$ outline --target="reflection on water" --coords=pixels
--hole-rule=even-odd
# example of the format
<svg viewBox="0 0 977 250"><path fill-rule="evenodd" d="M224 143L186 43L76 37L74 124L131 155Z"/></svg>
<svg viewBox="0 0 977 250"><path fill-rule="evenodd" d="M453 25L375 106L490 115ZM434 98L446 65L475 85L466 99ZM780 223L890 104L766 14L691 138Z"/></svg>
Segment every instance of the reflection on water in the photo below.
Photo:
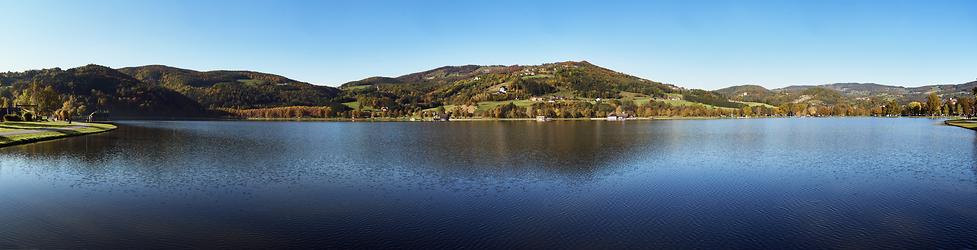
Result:
<svg viewBox="0 0 977 250"><path fill-rule="evenodd" d="M922 247L973 248L977 239L977 139L972 131L936 125L933 119L786 119L618 122L543 122L358 123L326 122L125 122L115 132L0 149L0 234L0 248L127 247L145 246L170 247L206 246L237 247L321 246L326 247L553 247L602 248L634 246L780 248L788 247L837 248Z"/></svg>

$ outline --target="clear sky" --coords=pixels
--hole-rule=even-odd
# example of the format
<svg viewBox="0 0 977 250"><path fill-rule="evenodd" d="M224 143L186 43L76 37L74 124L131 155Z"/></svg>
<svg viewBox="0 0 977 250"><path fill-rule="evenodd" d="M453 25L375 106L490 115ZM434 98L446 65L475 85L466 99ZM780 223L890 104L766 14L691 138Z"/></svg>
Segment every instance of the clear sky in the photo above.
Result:
<svg viewBox="0 0 977 250"><path fill-rule="evenodd" d="M961 83L977 79L977 0L894 1L678 1L314 1L40 1L0 0L0 72L53 67L69 68L92 63L115 67L162 64L199 70L244 69L273 73L317 84L333 86L371 76L397 76L447 65L482 64L536 64L579 59L639 77L695 88L714 89L737 84L757 84L772 88L798 84L820 84L838 82L865 82L909 86L943 83Z"/></svg>

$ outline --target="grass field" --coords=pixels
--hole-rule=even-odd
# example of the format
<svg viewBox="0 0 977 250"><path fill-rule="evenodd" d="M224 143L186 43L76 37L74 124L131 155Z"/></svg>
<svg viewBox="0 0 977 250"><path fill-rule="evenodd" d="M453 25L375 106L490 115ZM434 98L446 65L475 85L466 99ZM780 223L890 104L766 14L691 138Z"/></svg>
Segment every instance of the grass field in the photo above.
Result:
<svg viewBox="0 0 977 250"><path fill-rule="evenodd" d="M735 101L731 100L731 102L739 103L747 105L752 107L761 106L765 108L775 108L775 106L764 103L752 102L739 101Z"/></svg>
<svg viewBox="0 0 977 250"><path fill-rule="evenodd" d="M354 86L344 87L344 89L351 90L355 90L369 88L374 87L371 85L357 85L359 86Z"/></svg>
<svg viewBox="0 0 977 250"><path fill-rule="evenodd" d="M702 106L708 108L715 108L731 110L735 110L735 108L720 107L701 103L694 102L683 100L674 100L660 99L656 99L656 101L661 101L666 103L672 106Z"/></svg>
<svg viewBox="0 0 977 250"><path fill-rule="evenodd" d="M495 108L499 106L507 104L511 102L515 105L519 107L527 107L533 104L533 102L529 100L513 100L511 101L492 101L478 102L476 110L478 112L482 112L490 110ZM454 109L458 105L444 105L445 110L450 111ZM439 108L436 107L434 108L430 108L421 110L425 112L435 111Z"/></svg>
<svg viewBox="0 0 977 250"><path fill-rule="evenodd" d="M507 104L511 102L515 105L519 107L526 107L531 106L533 102L529 100L514 100L510 101L493 101L479 102L478 104L477 111L480 112L490 110L496 107Z"/></svg>
<svg viewBox="0 0 977 250"><path fill-rule="evenodd" d="M945 121L945 124L964 128L977 130L977 119L959 119L957 120L949 120Z"/></svg>
<svg viewBox="0 0 977 250"><path fill-rule="evenodd" d="M355 101L354 102L350 102L342 103L344 105L354 110L355 110L358 108L359 104L359 102ZM362 109L364 111L373 111L374 109L373 107L369 106L363 106Z"/></svg>
<svg viewBox="0 0 977 250"><path fill-rule="evenodd" d="M115 129L116 126L109 124L75 122L70 124L66 122L4 122L0 124L0 147L41 141L73 136L103 132Z"/></svg>

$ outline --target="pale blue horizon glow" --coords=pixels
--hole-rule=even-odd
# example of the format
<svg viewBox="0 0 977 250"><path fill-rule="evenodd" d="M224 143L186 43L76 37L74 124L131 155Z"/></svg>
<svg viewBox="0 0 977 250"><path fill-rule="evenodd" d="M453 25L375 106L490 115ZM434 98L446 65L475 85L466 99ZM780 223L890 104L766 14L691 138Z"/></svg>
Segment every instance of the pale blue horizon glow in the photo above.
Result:
<svg viewBox="0 0 977 250"><path fill-rule="evenodd" d="M924 1L474 1L0 1L0 72L57 67L68 68L94 63L115 68L156 64L199 70L250 70L272 73L316 84L334 86L372 76L397 76L447 65L526 65L581 60L643 78L693 88L716 89L733 85L756 84L770 88L843 82L867 82L908 87L933 84L959 84L977 79L977 0Z"/></svg>

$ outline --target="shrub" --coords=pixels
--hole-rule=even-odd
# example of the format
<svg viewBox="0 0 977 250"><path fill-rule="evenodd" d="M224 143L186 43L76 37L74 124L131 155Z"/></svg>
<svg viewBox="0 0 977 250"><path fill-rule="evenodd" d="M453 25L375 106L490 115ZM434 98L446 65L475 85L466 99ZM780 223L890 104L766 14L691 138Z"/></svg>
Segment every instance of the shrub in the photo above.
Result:
<svg viewBox="0 0 977 250"><path fill-rule="evenodd" d="M3 121L21 121L21 117L16 114L7 114L3 116Z"/></svg>

